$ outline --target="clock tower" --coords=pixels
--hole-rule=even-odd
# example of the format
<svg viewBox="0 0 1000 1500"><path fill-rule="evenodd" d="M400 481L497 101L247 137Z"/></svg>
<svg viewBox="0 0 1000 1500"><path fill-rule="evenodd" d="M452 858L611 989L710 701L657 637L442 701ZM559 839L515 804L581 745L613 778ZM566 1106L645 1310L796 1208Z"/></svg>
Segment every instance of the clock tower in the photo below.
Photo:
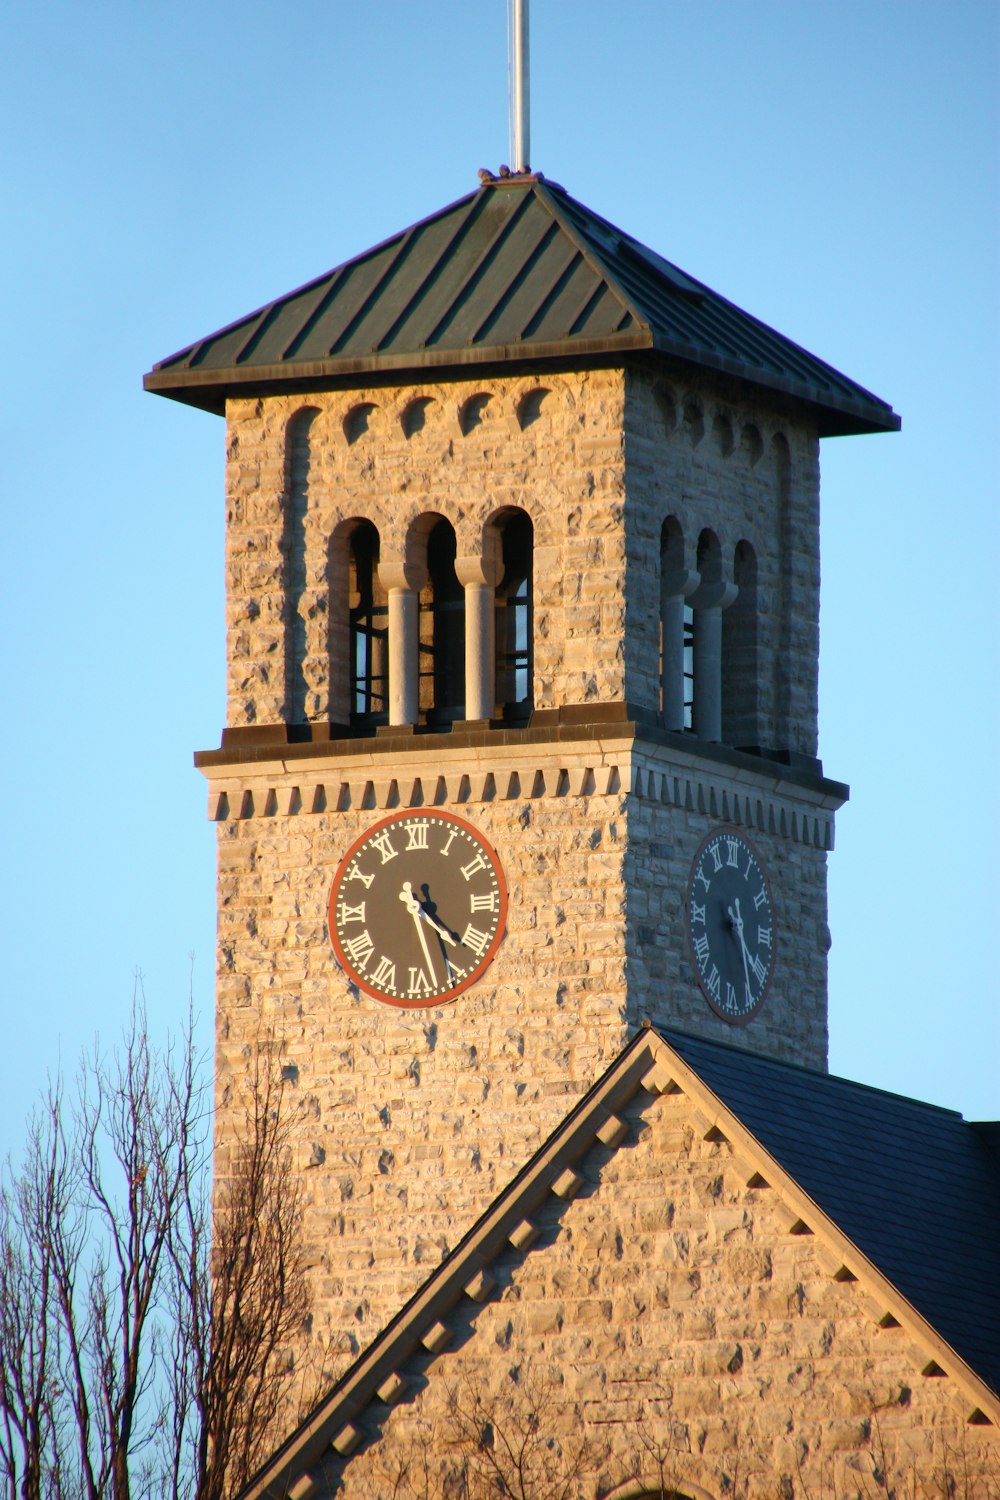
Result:
<svg viewBox="0 0 1000 1500"><path fill-rule="evenodd" d="M826 861L846 787L825 777L817 752L819 438L898 428L892 408L696 281L541 177L527 172L496 180L372 250L153 367L146 388L226 416L228 712L220 746L197 754L218 832L217 1094L220 1147L229 1138L228 1087L261 1036L275 1040L300 1109L317 1332L335 1331L346 1348L364 1347L645 1021L823 1070L827 1064Z"/></svg>

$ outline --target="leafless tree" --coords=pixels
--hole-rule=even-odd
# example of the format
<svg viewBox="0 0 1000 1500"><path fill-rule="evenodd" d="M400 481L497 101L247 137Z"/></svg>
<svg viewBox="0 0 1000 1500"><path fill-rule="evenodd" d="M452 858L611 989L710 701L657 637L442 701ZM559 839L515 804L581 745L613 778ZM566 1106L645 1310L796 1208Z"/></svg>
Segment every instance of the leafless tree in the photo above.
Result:
<svg viewBox="0 0 1000 1500"><path fill-rule="evenodd" d="M0 1481L9 1500L139 1500L149 1496L224 1500L249 1478L293 1374L283 1348L308 1314L307 1290L300 1250L301 1203L295 1175L287 1170L291 1126L279 1076L266 1049L252 1050L243 1096L244 1125L217 1186L213 1228L210 1087L199 1068L190 1025L181 1041L160 1051L151 1044L141 1003L136 1005L121 1047L109 1055L97 1048L84 1061L71 1099L57 1082L32 1119L20 1168L8 1162L0 1177Z"/></svg>

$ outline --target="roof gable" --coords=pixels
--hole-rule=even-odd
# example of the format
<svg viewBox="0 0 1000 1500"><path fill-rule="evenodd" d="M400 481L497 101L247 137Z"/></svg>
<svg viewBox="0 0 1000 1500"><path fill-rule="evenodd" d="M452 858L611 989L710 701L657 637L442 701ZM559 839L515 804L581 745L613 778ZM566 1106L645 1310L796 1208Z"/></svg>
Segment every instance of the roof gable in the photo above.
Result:
<svg viewBox="0 0 1000 1500"><path fill-rule="evenodd" d="M488 182L475 192L307 284L156 364L143 381L147 389L221 413L227 395L343 381L532 363L589 364L638 358L695 365L780 394L815 411L821 434L892 430L900 424L889 405L707 288L537 174Z"/></svg>
<svg viewBox="0 0 1000 1500"><path fill-rule="evenodd" d="M791 1140L814 1116L795 1112L810 1096L829 1088L833 1111L848 1104L845 1091L878 1096L879 1102L858 1100L858 1133L885 1127L897 1104L905 1118L932 1108L775 1062L749 1128L722 1097L736 1092L741 1060L752 1083L759 1060L743 1052L673 1035L668 1040L648 1029L641 1032L394 1319L268 1463L245 1493L258 1498L318 1493L316 1477L354 1452L372 1421L378 1424L407 1390L406 1368L447 1350L458 1326L475 1322L475 1305L490 1301L498 1283L491 1267L510 1254L530 1254L546 1214L574 1197L584 1184L582 1162L593 1150L612 1152L630 1136L625 1111L640 1112L658 1095L683 1095L682 1110L707 1142L727 1142L743 1181L750 1187L773 1190L773 1203L793 1234L815 1235L816 1254L832 1282L858 1282L874 1331L876 1322L902 1325L911 1338L918 1365L927 1375L947 1374L963 1397L967 1417L1000 1422L1000 1402L990 1390L990 1370L970 1366L969 1349L952 1346L830 1214L823 1170L811 1175L818 1198L790 1175L781 1160ZM988 1269L969 1286L970 1265L965 1265L966 1302L997 1300ZM987 1211L997 1203L997 1174L965 1185L987 1195ZM931 1171L935 1158L933 1129L922 1136ZM831 1129L828 1162L842 1150L844 1139ZM883 1203L891 1210L891 1180L883 1183ZM762 1145L757 1131L771 1138L775 1154ZM844 1180L843 1201L849 1206L851 1177ZM946 1111L931 1111L951 1123L960 1119ZM768 1125L768 1116L784 1117L787 1124Z"/></svg>
<svg viewBox="0 0 1000 1500"><path fill-rule="evenodd" d="M664 1038L769 1154L856 1247L994 1390L1000 1393L1000 1295L981 1297L982 1288L1000 1290L1000 1170L981 1132L958 1113L830 1075L821 1074L668 1031Z"/></svg>

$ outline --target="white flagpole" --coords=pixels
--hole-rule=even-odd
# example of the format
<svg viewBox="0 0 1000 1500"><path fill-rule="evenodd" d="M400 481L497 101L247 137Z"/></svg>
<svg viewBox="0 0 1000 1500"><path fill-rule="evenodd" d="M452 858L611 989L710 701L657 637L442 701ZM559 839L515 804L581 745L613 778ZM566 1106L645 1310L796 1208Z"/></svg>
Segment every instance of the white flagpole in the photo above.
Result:
<svg viewBox="0 0 1000 1500"><path fill-rule="evenodd" d="M530 126L529 121L530 105L529 68L529 0L513 0L513 85L514 147L512 167L515 172L523 172L530 162Z"/></svg>

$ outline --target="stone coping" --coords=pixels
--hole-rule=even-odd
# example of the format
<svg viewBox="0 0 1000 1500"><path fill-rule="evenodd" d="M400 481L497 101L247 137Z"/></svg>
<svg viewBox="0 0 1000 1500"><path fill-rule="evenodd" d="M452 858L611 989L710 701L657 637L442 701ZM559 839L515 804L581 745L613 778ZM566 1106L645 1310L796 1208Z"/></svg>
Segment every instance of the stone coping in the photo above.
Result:
<svg viewBox="0 0 1000 1500"><path fill-rule="evenodd" d="M448 752L520 747L531 749L548 744L566 745L595 740L635 741L669 750L672 758L689 765L707 760L738 775L744 772L810 790L820 789L841 805L850 797L848 785L822 775L822 762L805 757L788 760L697 739L693 734L666 730L623 702L535 711L528 727L513 727L490 721L459 721L446 731L387 725L368 735L347 735L342 726L322 724L292 727L281 725L242 726L223 730L221 747L194 752L194 766L209 777L221 768L280 764L289 766L318 760L367 758L371 763L422 751L435 759ZM300 731L309 737L293 738Z"/></svg>

